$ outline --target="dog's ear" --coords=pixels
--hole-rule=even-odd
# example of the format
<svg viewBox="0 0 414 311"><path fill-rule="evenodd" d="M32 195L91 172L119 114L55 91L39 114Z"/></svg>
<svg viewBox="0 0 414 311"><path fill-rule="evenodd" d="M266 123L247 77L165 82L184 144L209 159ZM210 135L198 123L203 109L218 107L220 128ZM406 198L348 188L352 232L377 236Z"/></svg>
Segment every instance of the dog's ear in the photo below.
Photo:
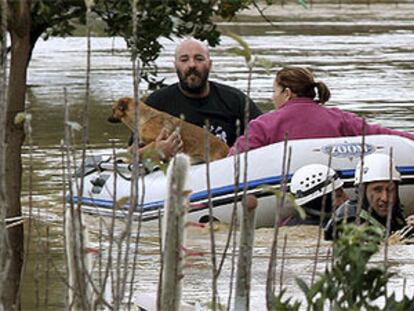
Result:
<svg viewBox="0 0 414 311"><path fill-rule="evenodd" d="M128 110L130 100L127 98L122 98L118 101L118 105L117 107L120 111L124 112Z"/></svg>

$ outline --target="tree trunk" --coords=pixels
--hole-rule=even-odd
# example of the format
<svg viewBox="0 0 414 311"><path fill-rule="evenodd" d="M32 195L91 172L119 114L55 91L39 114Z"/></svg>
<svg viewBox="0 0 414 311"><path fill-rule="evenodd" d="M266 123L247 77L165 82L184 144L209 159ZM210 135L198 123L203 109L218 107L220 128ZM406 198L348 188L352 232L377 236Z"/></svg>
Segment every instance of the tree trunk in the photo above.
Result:
<svg viewBox="0 0 414 311"><path fill-rule="evenodd" d="M24 111L25 107L25 102L27 71L28 64L31 56L32 48L30 40L31 20L31 1L28 0L24 1L9 1L9 15L8 26L11 38L11 51L10 70L8 94L8 107L6 119L6 184L8 199L8 207L6 217L15 217L21 215L21 204L20 200L22 171L21 148L24 141L24 129L23 124L15 124L15 116L19 113ZM3 295L4 310L16 310L20 309L20 304L17 295L19 289L24 251L24 238L23 225L19 225L9 229L10 244L11 250L11 265L6 280L7 287L4 288Z"/></svg>
<svg viewBox="0 0 414 311"><path fill-rule="evenodd" d="M7 207L7 199L6 180L5 173L6 175L5 144L5 124L7 107L6 96L6 66L7 61L6 52L7 46L5 20L6 5L5 5L4 0L1 0L1 19L2 23L1 28L1 33L0 64L1 65L0 72L0 310L3 309L2 297L3 289L7 286L4 286L6 276L8 269L9 257L9 250L7 230L5 222Z"/></svg>

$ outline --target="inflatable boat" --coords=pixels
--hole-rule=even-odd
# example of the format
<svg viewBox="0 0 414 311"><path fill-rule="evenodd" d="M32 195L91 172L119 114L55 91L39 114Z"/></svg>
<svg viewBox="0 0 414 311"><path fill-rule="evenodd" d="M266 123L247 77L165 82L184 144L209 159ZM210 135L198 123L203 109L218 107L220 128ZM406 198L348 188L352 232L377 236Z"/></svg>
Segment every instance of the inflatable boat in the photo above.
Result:
<svg viewBox="0 0 414 311"><path fill-rule="evenodd" d="M392 153L402 177L400 189L401 202L409 209L405 212L410 214L414 212L414 141L397 136L381 135L365 136L365 143L362 147L362 136L350 137L296 140L287 142L287 148L291 150L290 165L287 174L283 174L283 159L286 154L284 142L277 143L257 149L248 152L246 164L244 154L239 154L239 161L233 156L207 164L200 164L191 166L186 186L190 192L188 220L203 222L209 221L209 206L212 206L214 220L226 223L230 222L233 208L237 203L239 216L241 211L241 200L244 188L259 199L256 214L256 227L273 227L278 209L282 218L294 212L294 204L289 200L284 201L283 209L275 194L285 176L288 183L295 170L307 164L318 163L328 165L331 158L331 167L337 171L345 183L346 191L351 193L353 189L354 169L362 153L366 154L377 153ZM140 178L138 184L138 205L133 207L126 204L119 204L119 199L130 196L132 170L131 165L123 163L113 163L111 159L100 156L88 160L82 176L76 178L84 178L84 189L78 193L75 186L67 199L67 203L80 203L83 213L113 217L126 217L130 208L134 208L133 213L135 218L140 217L144 223L157 220L163 209L167 186L165 173L161 170L156 170ZM245 169L247 172L247 181L243 181ZM236 182L235 174L239 176L239 182Z"/></svg>

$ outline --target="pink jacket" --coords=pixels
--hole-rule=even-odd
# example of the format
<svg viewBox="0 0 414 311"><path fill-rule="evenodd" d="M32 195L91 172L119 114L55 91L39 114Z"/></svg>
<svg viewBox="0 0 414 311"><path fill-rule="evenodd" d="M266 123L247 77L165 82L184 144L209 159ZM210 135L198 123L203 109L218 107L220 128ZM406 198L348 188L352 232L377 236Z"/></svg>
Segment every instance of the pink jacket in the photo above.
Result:
<svg viewBox="0 0 414 311"><path fill-rule="evenodd" d="M287 133L289 140L349 136L356 136L362 134L362 118L359 117L352 113L343 111L337 108L328 108L321 105L309 98L302 97L300 98L294 98L286 103L278 109L264 114L249 122L249 149L254 149L284 140L285 133ZM414 140L414 134L385 128L375 124L371 124L365 123L365 135L383 134L396 135L406 137ZM245 136L240 136L230 150L229 155L236 153L236 148L241 152L245 151Z"/></svg>

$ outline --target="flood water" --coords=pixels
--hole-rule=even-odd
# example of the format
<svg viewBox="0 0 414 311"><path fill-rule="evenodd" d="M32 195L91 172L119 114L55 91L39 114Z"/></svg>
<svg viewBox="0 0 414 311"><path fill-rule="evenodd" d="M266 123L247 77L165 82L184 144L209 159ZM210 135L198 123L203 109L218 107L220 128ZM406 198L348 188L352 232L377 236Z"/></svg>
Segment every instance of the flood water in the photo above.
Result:
<svg viewBox="0 0 414 311"><path fill-rule="evenodd" d="M313 68L318 80L322 80L330 87L332 96L329 105L364 115L369 120L392 128L414 132L414 31L413 6L362 6L356 7L331 7L306 11L297 6L274 9L278 14L275 27L257 21L257 17L246 17L237 22L222 24L222 28L234 31L243 36L257 57L271 61L274 66L270 72L258 67L254 69L251 96L264 110L271 109L272 84L275 71L283 65L301 65ZM60 141L63 137L63 117L64 105L63 88L67 89L71 120L80 120L85 97L86 63L86 39L79 37L52 38L47 41L39 41L34 51L29 73L28 108L33 117L33 212L37 215L35 224L42 240L32 239L23 295L23 310L35 310L37 302L41 309L60 310L64 308L64 287L58 272L63 273L62 184ZM111 102L119 97L133 95L129 55L122 38L92 38L91 102L90 111L90 152L111 153L109 139L117 138L119 151L125 146L129 131L124 126L107 123ZM283 282L289 293L301 298L294 281L295 277L310 278L315 250L317 230L308 227L282 229L281 236L286 233L288 238ZM185 271L183 297L188 302L205 304L210 300L211 276L209 253L210 246L207 229L192 229L187 237L189 246L206 254ZM223 37L221 45L211 50L213 64L212 79L246 90L247 70L243 59L230 53L229 48L238 46L231 38ZM154 240L159 228L147 228L143 236L135 287L142 292L156 292L158 277L158 245ZM252 300L255 310L265 310L264 292L269 252L273 230L260 228L256 233L251 290ZM407 278L407 292L412 293L414 286L414 246L396 245L390 248L390 260L396 275L389 286L401 292L403 279ZM165 49L158 60L159 76L166 78L166 84L176 80L172 65L175 43L163 39ZM220 303L226 303L229 289L230 264L228 260L219 280ZM228 230L224 225L216 231L218 247L223 247ZM320 270L324 268L329 244L322 243ZM27 214L28 194L28 170L25 171L24 202ZM25 150L26 169L29 160L28 145ZM147 89L145 83L140 83L141 90ZM380 263L382 258L380 253L375 261ZM48 252L43 251L48 240Z"/></svg>

